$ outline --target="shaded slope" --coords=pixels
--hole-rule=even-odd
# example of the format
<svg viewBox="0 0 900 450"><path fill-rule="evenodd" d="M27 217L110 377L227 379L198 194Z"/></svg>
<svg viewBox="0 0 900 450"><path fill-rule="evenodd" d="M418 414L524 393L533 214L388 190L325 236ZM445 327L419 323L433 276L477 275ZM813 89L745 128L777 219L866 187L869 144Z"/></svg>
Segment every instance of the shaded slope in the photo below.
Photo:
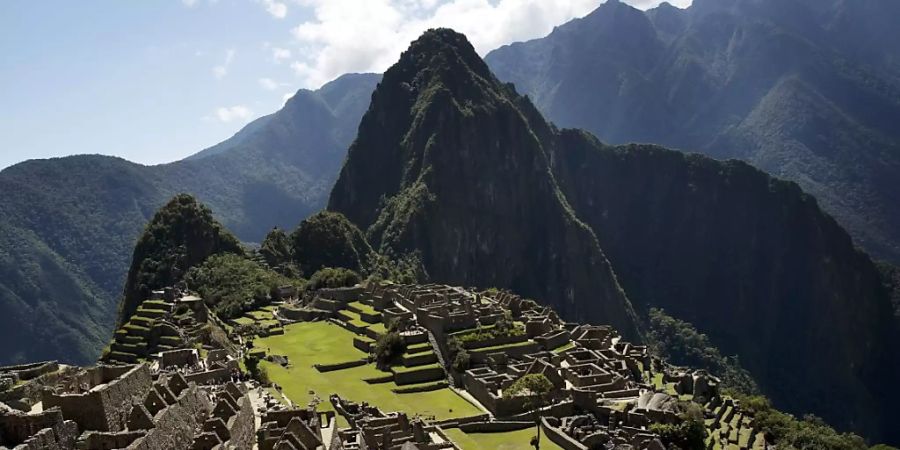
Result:
<svg viewBox="0 0 900 450"><path fill-rule="evenodd" d="M777 406L795 413L811 412L844 429L852 429L870 438L887 438L896 415L891 406L898 400L890 381L900 375L900 354L893 344L898 336L888 292L876 267L866 255L855 249L849 236L832 218L821 212L815 200L792 183L776 180L742 162L719 162L697 155L687 155L653 146L608 147L579 131L565 131L554 155L554 172L577 213L594 229L632 301L641 310L657 306L698 326L725 354L735 354Z"/></svg>
<svg viewBox="0 0 900 450"><path fill-rule="evenodd" d="M825 209L850 231L857 243L877 257L900 262L900 128L900 60L895 27L886 24L899 13L897 2L886 0L841 1L783 0L700 0L684 11L666 4L645 13L615 0L605 3L589 15L558 27L546 38L504 46L485 57L500 79L516 83L556 125L586 129L610 143L648 142L697 151L715 158L741 158L776 176L790 179L818 198Z"/></svg>
<svg viewBox="0 0 900 450"><path fill-rule="evenodd" d="M634 314L592 232L574 215L551 174L542 137L552 131L510 87L499 84L463 36L449 30L431 30L418 39L385 74L373 97L329 202L329 209L339 212L367 231L371 242L385 252L397 255L419 250L426 272L435 281L482 286L502 286L544 300L568 318L613 324L631 336L637 335Z"/></svg>
<svg viewBox="0 0 900 450"><path fill-rule="evenodd" d="M632 316L630 303L618 295L620 282L640 312L658 306L694 324L728 355L735 354L777 404L797 413L813 412L846 429L852 428L876 439L890 437L896 394L890 391L900 358L893 344L897 337L890 299L881 277L869 257L855 249L849 235L794 183L777 180L743 162L724 162L649 146L606 147L588 133L549 126L528 100L494 78L462 36L445 29L425 33L383 77L328 204L367 231L371 243L387 253L419 252L431 279L443 282L511 288L553 305L566 318L616 324Z"/></svg>

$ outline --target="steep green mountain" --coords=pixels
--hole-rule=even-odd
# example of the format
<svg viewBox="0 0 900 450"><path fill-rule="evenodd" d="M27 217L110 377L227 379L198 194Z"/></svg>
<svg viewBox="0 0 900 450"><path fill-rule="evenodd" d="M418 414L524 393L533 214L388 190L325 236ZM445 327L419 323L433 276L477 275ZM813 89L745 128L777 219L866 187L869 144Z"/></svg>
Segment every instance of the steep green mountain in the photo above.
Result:
<svg viewBox="0 0 900 450"><path fill-rule="evenodd" d="M888 290L871 259L855 249L848 234L794 183L778 180L742 162L723 162L646 145L606 146L585 131L557 129L545 121L528 100L495 79L462 36L447 30L432 30L419 39L382 78L329 201L329 209L343 213L367 232L370 242L385 253L420 252L425 270L436 282L509 288L549 303L567 318L621 325L634 320L631 304L641 314L656 306L698 327L725 355L738 355L742 364L777 405L798 413L813 412L846 429L853 429L875 439L890 438L898 396L891 388L898 375L897 333Z"/></svg>
<svg viewBox="0 0 900 450"><path fill-rule="evenodd" d="M557 126L583 128L609 143L651 142L669 147L698 151L718 159L743 159L775 176L794 181L811 194L850 232L856 242L876 257L900 263L900 126L900 38L895 23L900 14L900 4L893 0L697 0L685 11L665 3L645 13L616 0L609 0L588 16L558 27L545 38L505 46L490 53L485 59L501 80L512 82Z"/></svg>
<svg viewBox="0 0 900 450"><path fill-rule="evenodd" d="M329 267L340 267L360 272L368 265L372 256L373 250L360 229L350 222L343 215L332 212L324 211L303 220L290 237L292 256L296 264L301 270L304 276L309 277L319 270Z"/></svg>
<svg viewBox="0 0 900 450"><path fill-rule="evenodd" d="M499 83L463 36L448 30L433 30L417 40L385 74L373 97L329 202L329 209L340 212L367 232L370 242L384 253L398 255L419 250L424 268L433 279L454 284L509 287L524 295L541 298L570 319L610 323L632 336L637 336L636 317L592 231L576 217L550 172L550 159L541 136L552 132L536 113L526 117L512 88Z"/></svg>
<svg viewBox="0 0 900 450"><path fill-rule="evenodd" d="M119 325L124 324L133 315L139 304L150 297L152 291L171 286L182 280L189 269L203 263L211 256L223 253L244 254L239 242L233 235L216 222L210 209L198 203L194 197L181 193L175 197L155 214L136 244L125 285L123 298L119 308Z"/></svg>
<svg viewBox="0 0 900 450"><path fill-rule="evenodd" d="M347 75L314 91L299 91L279 112L252 122L234 137L185 161L149 167L110 157L82 156L26 162L0 171L0 228L0 311L0 364L42 359L57 359L78 364L93 362L111 335L134 244L154 212L177 193L191 193L214 210L217 218L243 241L261 242L272 226L291 227L322 207L353 137L353 132L368 104L371 91L380 79L379 75Z"/></svg>

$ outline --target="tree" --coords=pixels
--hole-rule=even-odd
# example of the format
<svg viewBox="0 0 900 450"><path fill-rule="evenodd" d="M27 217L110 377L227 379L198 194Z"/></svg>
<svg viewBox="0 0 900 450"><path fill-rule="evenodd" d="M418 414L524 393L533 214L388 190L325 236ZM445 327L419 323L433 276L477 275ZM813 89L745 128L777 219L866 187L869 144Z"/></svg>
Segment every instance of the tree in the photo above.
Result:
<svg viewBox="0 0 900 450"><path fill-rule="evenodd" d="M398 332L394 331L381 335L376 342L375 351L374 350L377 366L382 369L386 369L389 366L406 351L406 345L401 336Z"/></svg>
<svg viewBox="0 0 900 450"><path fill-rule="evenodd" d="M342 268L324 268L314 273L310 278L305 289L312 291L324 288L333 288L353 286L361 281L360 276L355 272L351 270Z"/></svg>
<svg viewBox="0 0 900 450"><path fill-rule="evenodd" d="M660 424L656 423L651 425L650 430L659 435L663 443L669 448L673 446L685 450L703 450L705 447L706 429L703 420L693 417L686 418L680 423L676 425L670 424Z"/></svg>
<svg viewBox="0 0 900 450"><path fill-rule="evenodd" d="M525 404L526 409L533 411L535 419L537 435L536 439L532 439L531 444L538 450L540 447L540 427L541 409L549 402L551 393L554 387L551 381L544 374L530 374L522 377L516 381L504 391L503 396L508 399L522 396L526 397Z"/></svg>
<svg viewBox="0 0 900 450"><path fill-rule="evenodd" d="M455 355L452 362L452 369L458 372L463 372L469 368L470 364L470 354L464 349L460 349Z"/></svg>

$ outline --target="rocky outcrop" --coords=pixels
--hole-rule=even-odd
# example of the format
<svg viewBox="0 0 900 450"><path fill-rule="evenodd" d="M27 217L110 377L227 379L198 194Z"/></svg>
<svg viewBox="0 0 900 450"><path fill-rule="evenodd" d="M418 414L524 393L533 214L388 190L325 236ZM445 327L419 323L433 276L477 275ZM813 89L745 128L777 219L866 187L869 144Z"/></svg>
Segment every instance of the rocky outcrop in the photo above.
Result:
<svg viewBox="0 0 900 450"><path fill-rule="evenodd" d="M898 375L898 352L891 344L897 336L888 292L869 257L855 249L848 234L795 184L774 179L744 163L722 162L652 146L607 147L586 132L556 129L510 86L499 83L462 36L447 30L431 30L419 39L382 78L328 205L367 231L370 243L387 253L420 252L426 272L437 282L509 288L547 303L569 320L610 323L628 333L636 329L632 302L642 311L655 305L693 323L727 354L736 354L776 404L798 413L813 412L837 424L878 438L884 435L892 419L890 381Z"/></svg>
<svg viewBox="0 0 900 450"><path fill-rule="evenodd" d="M370 242L388 255L419 251L425 269L434 280L487 287L502 286L547 302L566 317L598 323L612 323L629 336L638 335L634 313L592 231L574 213L550 172L550 161L545 145L553 130L509 87L499 83L463 36L449 30L431 30L418 39L385 74L373 97L329 202L329 210L340 212L367 232Z"/></svg>

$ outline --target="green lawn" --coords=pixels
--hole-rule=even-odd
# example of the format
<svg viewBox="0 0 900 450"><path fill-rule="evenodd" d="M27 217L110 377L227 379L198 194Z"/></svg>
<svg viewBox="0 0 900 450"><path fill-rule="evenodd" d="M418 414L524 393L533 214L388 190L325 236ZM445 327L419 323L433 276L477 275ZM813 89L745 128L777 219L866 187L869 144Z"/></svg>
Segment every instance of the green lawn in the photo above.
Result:
<svg viewBox="0 0 900 450"><path fill-rule="evenodd" d="M239 325L245 325L256 324L264 328L269 328L278 326L280 324L277 319L275 319L272 311L265 309L265 308L247 312L244 316L233 319L233 322Z"/></svg>
<svg viewBox="0 0 900 450"><path fill-rule="evenodd" d="M404 411L411 415L437 416L438 420L480 414L480 410L449 389L421 393L395 394L390 390L399 387L394 383L368 384L361 380L387 374L370 365L320 374L312 364L332 364L362 358L365 354L352 346L354 334L336 325L326 322L305 322L285 326L285 334L257 339L254 344L257 348L269 349L271 354L287 355L292 365L288 369L264 361L260 364L267 369L270 379L281 386L285 395L300 406L305 406L311 398L310 390L316 393L323 401L320 408L324 410L332 410L328 397L331 393L337 393L346 399L359 402L366 401L386 411Z"/></svg>
<svg viewBox="0 0 900 450"><path fill-rule="evenodd" d="M353 302L348 304L348 306L353 307L362 312L374 315L378 313L372 306L358 302Z"/></svg>
<svg viewBox="0 0 900 450"><path fill-rule="evenodd" d="M477 433L467 434L458 429L449 429L445 430L446 434L464 450L531 450L530 441L536 431L534 427L526 429L512 432L494 433ZM540 448L543 450L562 450L562 448L551 441L542 433Z"/></svg>

